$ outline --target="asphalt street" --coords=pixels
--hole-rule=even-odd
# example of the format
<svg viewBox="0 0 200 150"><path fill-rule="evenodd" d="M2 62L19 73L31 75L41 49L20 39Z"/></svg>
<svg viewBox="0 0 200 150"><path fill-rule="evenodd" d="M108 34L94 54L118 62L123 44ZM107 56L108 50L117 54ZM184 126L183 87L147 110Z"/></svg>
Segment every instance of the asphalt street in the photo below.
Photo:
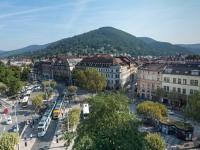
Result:
<svg viewBox="0 0 200 150"><path fill-rule="evenodd" d="M37 138L37 139L32 148L32 150L44 150L49 149L49 148L54 137L55 132L58 124L58 120L52 120L50 124L46 134L44 134L46 135L40 138Z"/></svg>

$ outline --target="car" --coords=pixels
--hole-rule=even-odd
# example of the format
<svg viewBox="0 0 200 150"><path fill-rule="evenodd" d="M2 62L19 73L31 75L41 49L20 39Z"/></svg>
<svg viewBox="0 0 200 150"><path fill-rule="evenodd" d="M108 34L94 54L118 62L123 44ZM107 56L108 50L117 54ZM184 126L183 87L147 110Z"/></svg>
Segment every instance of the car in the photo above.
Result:
<svg viewBox="0 0 200 150"><path fill-rule="evenodd" d="M11 116L8 116L6 119L6 124L8 125L12 124L12 120Z"/></svg>
<svg viewBox="0 0 200 150"><path fill-rule="evenodd" d="M8 131L13 132L18 132L19 131L19 127L17 125L13 125L15 126L11 126L13 127Z"/></svg>
<svg viewBox="0 0 200 150"><path fill-rule="evenodd" d="M170 115L174 115L174 112L170 110L168 110L168 114Z"/></svg>

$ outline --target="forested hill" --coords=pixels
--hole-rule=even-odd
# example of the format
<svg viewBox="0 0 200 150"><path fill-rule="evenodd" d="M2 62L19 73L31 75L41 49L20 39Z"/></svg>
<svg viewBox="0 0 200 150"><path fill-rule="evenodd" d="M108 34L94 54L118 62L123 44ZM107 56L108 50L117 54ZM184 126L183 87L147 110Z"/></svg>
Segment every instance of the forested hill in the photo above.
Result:
<svg viewBox="0 0 200 150"><path fill-rule="evenodd" d="M133 56L142 55L174 55L178 53L186 54L190 54L193 53L186 48L164 42L159 42L149 38L142 38L136 37L130 34L112 27L103 27L83 34L81 34L73 37L67 38L51 43L50 43L45 47L39 50L34 51L33 50L31 54L29 51L18 54L17 55L41 56L61 54L81 54L85 55L99 53L123 54L125 53L129 54Z"/></svg>

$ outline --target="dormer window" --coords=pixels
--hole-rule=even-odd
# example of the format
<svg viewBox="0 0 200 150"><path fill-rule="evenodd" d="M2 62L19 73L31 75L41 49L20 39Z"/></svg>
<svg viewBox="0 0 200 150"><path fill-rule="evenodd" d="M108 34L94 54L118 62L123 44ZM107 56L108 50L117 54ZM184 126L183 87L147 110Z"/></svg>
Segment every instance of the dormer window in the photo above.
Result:
<svg viewBox="0 0 200 150"><path fill-rule="evenodd" d="M198 77L199 73L199 70L192 70L191 73L191 75L197 75Z"/></svg>

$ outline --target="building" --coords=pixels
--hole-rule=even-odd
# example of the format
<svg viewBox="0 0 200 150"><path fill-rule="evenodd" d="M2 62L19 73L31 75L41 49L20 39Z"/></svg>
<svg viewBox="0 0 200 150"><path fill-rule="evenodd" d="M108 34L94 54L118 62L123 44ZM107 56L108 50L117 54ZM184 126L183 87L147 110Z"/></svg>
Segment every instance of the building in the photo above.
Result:
<svg viewBox="0 0 200 150"><path fill-rule="evenodd" d="M169 64L163 72L163 75L162 80L163 80L162 84L162 88L167 92L175 92L183 96L181 100L182 100L186 99L188 95L192 94L196 91L200 90L200 64L171 64L170 66ZM184 96L185 94L185 98ZM183 101L182 103L184 103Z"/></svg>
<svg viewBox="0 0 200 150"><path fill-rule="evenodd" d="M75 67L75 65L83 59L80 58L59 58L58 60L57 58L53 65L53 76L55 80L65 80L70 83L71 83L71 72Z"/></svg>
<svg viewBox="0 0 200 150"><path fill-rule="evenodd" d="M33 69L33 75L35 80L52 79L53 77L53 68L52 66L53 62L49 60L44 60L46 61L41 61L35 62Z"/></svg>
<svg viewBox="0 0 200 150"><path fill-rule="evenodd" d="M155 96L155 92L157 88L161 88L162 86L162 73L165 68L165 64L144 64L138 68L137 77L137 94L142 98L146 98L151 99Z"/></svg>
<svg viewBox="0 0 200 150"><path fill-rule="evenodd" d="M84 69L95 68L106 77L107 83L107 88L112 89L118 89L118 88L126 86L128 83L132 81L133 77L137 70L137 64L134 62L132 58L125 56L114 57L110 55L96 55L94 56L83 58L83 60L76 65L76 68L79 69Z"/></svg>
<svg viewBox="0 0 200 150"><path fill-rule="evenodd" d="M67 81L69 84L71 81L71 71L74 69L76 64L82 60L81 58L70 58L64 57L66 58L57 58L53 60L46 60L35 62L33 69L32 76L34 79L35 80L44 80L53 79L63 81Z"/></svg>

